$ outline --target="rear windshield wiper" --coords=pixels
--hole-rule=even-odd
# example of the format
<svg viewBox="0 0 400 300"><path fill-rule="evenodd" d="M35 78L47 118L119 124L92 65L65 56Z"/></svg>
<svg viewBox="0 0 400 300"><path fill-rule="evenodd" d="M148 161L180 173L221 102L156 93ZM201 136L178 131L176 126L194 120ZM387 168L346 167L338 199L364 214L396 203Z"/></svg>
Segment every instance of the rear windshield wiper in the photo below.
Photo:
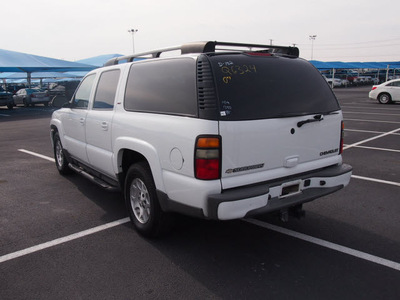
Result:
<svg viewBox="0 0 400 300"><path fill-rule="evenodd" d="M309 123L322 121L324 118L322 114L317 114L319 115L315 115L312 119L309 119L301 121L298 122L297 125L298 128L302 127L303 125Z"/></svg>

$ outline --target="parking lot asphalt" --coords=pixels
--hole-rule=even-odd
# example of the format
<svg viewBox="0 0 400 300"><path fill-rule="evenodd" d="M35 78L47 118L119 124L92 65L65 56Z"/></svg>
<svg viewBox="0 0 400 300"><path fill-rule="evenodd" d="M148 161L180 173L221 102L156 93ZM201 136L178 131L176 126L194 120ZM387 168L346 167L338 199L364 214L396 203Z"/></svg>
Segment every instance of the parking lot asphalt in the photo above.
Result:
<svg viewBox="0 0 400 300"><path fill-rule="evenodd" d="M400 104L382 105L368 98L369 87L334 89L343 110L345 125L345 149L343 155L344 162L353 166L353 177L349 186L339 192L305 204L306 218L282 222L272 214L255 219L224 222L213 222L182 217L178 219L173 231L160 239L152 240L144 239L135 232L128 220L121 194L117 192L106 192L77 174L65 177L59 175L54 164L49 135L49 121L53 108L40 106L26 108L18 107L11 111L0 107L0 299L335 299L400 299Z"/></svg>

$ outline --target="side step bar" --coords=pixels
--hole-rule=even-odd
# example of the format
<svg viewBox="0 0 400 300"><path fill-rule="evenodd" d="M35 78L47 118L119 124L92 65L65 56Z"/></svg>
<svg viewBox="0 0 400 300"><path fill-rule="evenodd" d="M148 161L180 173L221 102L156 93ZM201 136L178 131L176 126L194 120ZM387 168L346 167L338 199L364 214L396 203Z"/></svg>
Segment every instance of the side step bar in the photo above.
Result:
<svg viewBox="0 0 400 300"><path fill-rule="evenodd" d="M80 168L77 166L70 163L68 164L69 168L75 172L83 176L104 189L105 189L108 191L118 191L120 190L119 187L112 185L103 180L88 173L81 168Z"/></svg>

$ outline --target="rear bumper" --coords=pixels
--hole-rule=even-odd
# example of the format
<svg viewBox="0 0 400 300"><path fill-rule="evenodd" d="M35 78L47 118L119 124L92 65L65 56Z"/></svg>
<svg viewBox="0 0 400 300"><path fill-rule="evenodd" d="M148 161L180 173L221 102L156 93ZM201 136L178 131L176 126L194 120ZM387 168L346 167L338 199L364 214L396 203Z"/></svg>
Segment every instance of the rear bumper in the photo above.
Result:
<svg viewBox="0 0 400 300"><path fill-rule="evenodd" d="M370 91L369 94L369 98L372 99L376 100L377 98L377 93L373 91Z"/></svg>
<svg viewBox="0 0 400 300"><path fill-rule="evenodd" d="M207 198L208 212L208 218L220 220L225 220L236 219L274 211L311 201L317 198L330 194L343 188L349 183L352 172L352 166L345 164L325 168L311 173L301 174L293 177L281 179L275 181L262 183L255 185L226 190L219 194L211 195Z"/></svg>

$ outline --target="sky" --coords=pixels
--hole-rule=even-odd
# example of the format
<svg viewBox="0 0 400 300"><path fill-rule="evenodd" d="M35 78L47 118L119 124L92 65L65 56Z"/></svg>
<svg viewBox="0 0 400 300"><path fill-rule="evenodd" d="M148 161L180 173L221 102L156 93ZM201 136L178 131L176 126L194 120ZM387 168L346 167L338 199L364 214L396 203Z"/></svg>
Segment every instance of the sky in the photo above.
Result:
<svg viewBox="0 0 400 300"><path fill-rule="evenodd" d="M286 46L295 44L300 50L300 56L308 60L360 62L377 61L400 61L400 0L284 0L139 0L14 0L2 3L0 23L1 32L0 49L8 50L73 61L106 54L132 54L134 48L136 53L198 41L218 41L281 45ZM137 29L133 39L129 29ZM315 41L309 38L316 34Z"/></svg>

